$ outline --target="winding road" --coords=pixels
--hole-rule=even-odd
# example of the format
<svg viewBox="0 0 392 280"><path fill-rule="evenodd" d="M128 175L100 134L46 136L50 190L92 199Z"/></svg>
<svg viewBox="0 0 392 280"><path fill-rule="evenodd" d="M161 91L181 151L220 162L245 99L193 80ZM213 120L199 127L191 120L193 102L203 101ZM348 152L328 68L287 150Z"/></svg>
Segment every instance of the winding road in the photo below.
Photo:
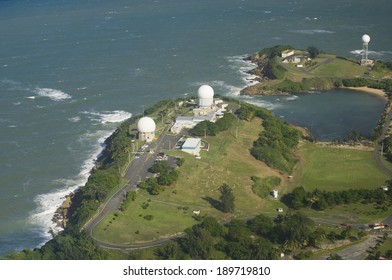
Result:
<svg viewBox="0 0 392 280"><path fill-rule="evenodd" d="M173 237L140 244L127 245L125 244L114 244L97 240L93 235L94 228L101 222L103 218L111 212L115 212L120 208L125 196L128 191L136 190L138 181L139 182L153 175L147 171L153 165L156 154L165 148L169 148L177 142L182 135L173 136L166 134L168 126L166 126L156 142L150 144L149 149L155 152L151 154L147 152L142 153L139 159L134 159L128 168L124 176L129 182L109 198L106 203L100 209L97 214L88 221L82 229L89 233L89 234L100 247L111 249L119 249L124 250L141 249L158 246L167 243L168 241L181 238L183 235ZM385 137L388 131L389 126L392 120L392 106L389 106L388 113L381 134L378 140L373 154L376 166L387 175L392 177L392 170L385 166L382 160L382 141ZM369 239L341 251L342 255L348 259L351 259L350 256L359 259L363 257L367 249L375 242L375 238L367 238ZM314 221L328 224L338 226L339 222L317 218L312 218ZM387 224L392 224L392 215L382 221ZM360 229L364 229L367 225L350 225L355 228Z"/></svg>

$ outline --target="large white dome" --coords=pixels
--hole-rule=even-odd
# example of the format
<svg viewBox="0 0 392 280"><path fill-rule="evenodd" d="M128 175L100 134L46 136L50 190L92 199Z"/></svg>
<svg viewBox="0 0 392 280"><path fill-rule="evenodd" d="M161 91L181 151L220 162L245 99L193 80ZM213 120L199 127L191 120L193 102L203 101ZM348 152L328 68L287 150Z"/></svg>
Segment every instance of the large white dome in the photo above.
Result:
<svg viewBox="0 0 392 280"><path fill-rule="evenodd" d="M156 126L156 125L153 119L149 117L143 117L138 121L137 125L137 129L139 132L143 132L147 133L150 132L155 132Z"/></svg>
<svg viewBox="0 0 392 280"><path fill-rule="evenodd" d="M370 41L370 36L366 34L365 33L362 37L362 42L365 43L369 43Z"/></svg>
<svg viewBox="0 0 392 280"><path fill-rule="evenodd" d="M214 91L212 87L208 85L202 85L198 90L198 98L201 99L212 99L214 96Z"/></svg>

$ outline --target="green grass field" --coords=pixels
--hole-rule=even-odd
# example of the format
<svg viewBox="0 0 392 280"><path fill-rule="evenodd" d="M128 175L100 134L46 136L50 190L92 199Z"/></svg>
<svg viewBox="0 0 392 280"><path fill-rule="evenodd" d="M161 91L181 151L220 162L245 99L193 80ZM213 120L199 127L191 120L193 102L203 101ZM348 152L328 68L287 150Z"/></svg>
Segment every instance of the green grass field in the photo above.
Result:
<svg viewBox="0 0 392 280"><path fill-rule="evenodd" d="M211 215L223 222L236 217L247 217L263 213L271 216L276 214L276 208L280 207L287 210L286 206L270 197L263 199L253 193L251 176L257 176L261 178L275 176L281 178L281 183L277 188L281 194L290 191L295 187L302 185L307 191L316 189L336 191L353 188L378 188L389 178L376 168L371 151L342 148L322 147L316 144L308 143L302 143L298 150L298 154L301 159L295 169L294 178L290 179L253 158L249 152L253 142L262 130L261 119L256 119L251 122L239 122L237 128L233 127L230 131L223 132L215 137L206 138L210 145L210 151L202 151L200 160L179 151L167 151L167 153L185 157L185 163L179 168L180 176L177 182L155 197L140 189L136 199L124 213L113 214L106 216L95 229L93 233L97 239L116 244L136 244L169 237L180 233L197 222L193 217L193 210L200 210L201 215ZM354 205L340 206L321 212L310 210L304 210L310 216L351 223L363 223L378 220L388 215L385 211L377 210L371 205ZM235 203L236 209L234 214L225 214L213 207L210 201L219 200L219 187L225 182L232 188L236 198ZM154 218L150 220L144 219L145 215L150 215ZM142 205L147 203L148 207L144 210Z"/></svg>
<svg viewBox="0 0 392 280"><path fill-rule="evenodd" d="M297 167L297 180L294 182L298 185L302 185L306 190L313 190L317 188L323 190L337 191L352 188L377 188L383 185L389 177L377 169L374 162L372 151L342 148L322 147L309 143L305 143L300 149L303 160Z"/></svg>
<svg viewBox="0 0 392 280"><path fill-rule="evenodd" d="M269 197L262 199L253 193L251 176L257 176L261 178L272 176L283 177L279 173L253 158L249 152L253 142L258 136L262 129L260 118L249 122L242 122L238 124L237 138L235 138L236 132L236 127L215 137L206 138L210 145L210 150L201 153L201 159L195 159L194 157L181 152L167 152L185 157L185 163L179 168L180 176L177 182L172 186L167 187L165 191L156 196L150 195L144 191L138 191L137 198L123 214L119 213L116 218L113 213L104 218L93 232L94 237L100 240L117 244L132 244L165 238L179 233L197 222L193 217L193 210L201 210L200 215L211 215L223 221L236 217L243 217L252 216L262 213L274 215L278 207L286 208L283 204ZM234 214L225 214L213 207L209 201L214 200L219 200L219 187L225 182L232 188L236 198L235 203L236 209ZM153 219L149 221L142 217L152 215ZM142 209L142 203L149 203L148 208ZM283 183L288 178L282 178ZM281 190L281 186L276 188Z"/></svg>

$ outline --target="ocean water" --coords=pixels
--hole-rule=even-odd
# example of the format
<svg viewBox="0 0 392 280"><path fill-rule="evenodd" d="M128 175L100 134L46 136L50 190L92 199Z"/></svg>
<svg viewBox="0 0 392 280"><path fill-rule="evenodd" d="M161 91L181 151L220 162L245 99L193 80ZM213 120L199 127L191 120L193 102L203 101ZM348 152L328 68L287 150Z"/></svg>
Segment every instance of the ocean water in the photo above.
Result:
<svg viewBox="0 0 392 280"><path fill-rule="evenodd" d="M253 82L245 72L253 66L243 61L243 57L262 48L280 44L290 44L300 49L313 45L325 51L347 56L357 56L362 46L361 37L365 32L371 36L370 57L376 59L392 59L392 22L390 18L392 3L388 0L375 0L370 3L363 0L262 0L159 0L66 0L0 0L0 165L0 256L13 251L40 246L51 237L48 231L52 226L51 217L66 194L85 183L96 158L102 149L103 142L121 121L162 99L196 94L198 86L205 83L214 87L216 93L236 97L242 88ZM345 128L339 129L337 137L352 127L364 129L363 133L369 133L384 105L377 97L353 93L345 95L339 106L334 105L336 92L304 96L256 98L248 101L268 107L277 115L295 122L320 129L314 132L320 137L332 137L326 128L333 123L343 123ZM342 115L341 119L330 119L312 112L313 123L303 123L311 108L321 97L330 116ZM362 115L353 113L362 110Z"/></svg>

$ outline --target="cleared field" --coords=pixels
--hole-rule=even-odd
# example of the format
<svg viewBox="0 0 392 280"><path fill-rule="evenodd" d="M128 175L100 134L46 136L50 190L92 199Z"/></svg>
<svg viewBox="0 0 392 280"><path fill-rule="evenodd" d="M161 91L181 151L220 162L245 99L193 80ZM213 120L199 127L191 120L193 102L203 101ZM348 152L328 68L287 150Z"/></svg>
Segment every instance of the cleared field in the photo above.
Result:
<svg viewBox="0 0 392 280"><path fill-rule="evenodd" d="M346 59L340 58L335 57L337 56L327 55L323 55L319 60L315 68L310 71L313 75L323 77L337 77L344 78L363 77L367 67L358 65L358 63L354 61Z"/></svg>
<svg viewBox="0 0 392 280"><path fill-rule="evenodd" d="M100 240L117 244L131 244L155 240L175 235L197 222L193 217L193 210L201 210L200 215L206 214L214 216L223 221L236 217L254 216L260 213L275 214L278 207L286 208L283 204L271 198L262 199L253 193L251 176L257 176L261 178L272 176L281 177L283 186L285 179L281 174L253 158L249 152L253 142L262 130L261 119L256 119L251 122L240 122L229 131L224 132L215 137L209 137L205 140L210 143L210 151L201 153L201 160L181 152L169 152L185 157L185 163L179 168L180 176L178 180L173 186L167 187L165 191L156 196L150 195L144 191L138 192L137 197L124 214L120 213L116 216L109 215L94 229L93 236ZM218 189L225 182L232 188L236 198L235 203L236 209L234 214L224 214L212 205L219 199L220 194ZM152 220L146 220L144 217L149 215L153 216ZM142 208L143 203L148 205L147 209ZM283 188L280 185L277 189Z"/></svg>
<svg viewBox="0 0 392 280"><path fill-rule="evenodd" d="M325 190L336 191L353 188L377 188L383 185L389 177L377 169L374 162L372 151L341 148L322 147L309 143L305 143L300 149L302 161L297 170L298 178L296 183L303 186L307 190L313 190L317 188L321 190Z"/></svg>

